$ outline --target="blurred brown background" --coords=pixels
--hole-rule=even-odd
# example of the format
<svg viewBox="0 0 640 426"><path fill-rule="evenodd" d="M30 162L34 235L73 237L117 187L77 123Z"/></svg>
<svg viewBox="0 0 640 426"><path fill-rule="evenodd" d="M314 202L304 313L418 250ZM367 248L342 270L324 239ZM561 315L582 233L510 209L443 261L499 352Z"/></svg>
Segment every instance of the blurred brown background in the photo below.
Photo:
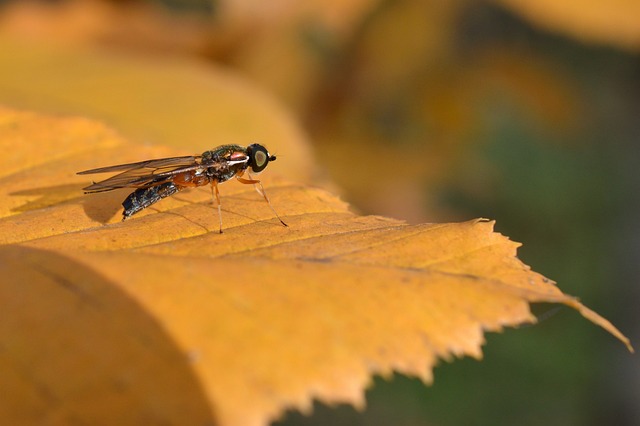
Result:
<svg viewBox="0 0 640 426"><path fill-rule="evenodd" d="M640 3L629 0L559 2L526 0L464 1L413 0L271 1L247 0L78 0L60 1L0 1L0 36L37 43L53 43L74 48L158 57L170 63L175 58L216 63L252 82L284 105L310 137L320 175L316 184L332 181L343 197L362 213L386 215L414 223L454 221L485 217L497 220L497 230L524 244L519 257L610 320L639 346L640 200ZM311 418L291 412L280 424L445 425L566 425L640 425L640 371L636 357L628 355L620 343L566 309L536 308L544 321L535 326L488 337L484 361L461 360L436 368L434 386L426 387L414 379L377 380L367 395L368 407L362 414L348 407L326 407L318 403ZM3 102L16 97L7 89L0 97Z"/></svg>

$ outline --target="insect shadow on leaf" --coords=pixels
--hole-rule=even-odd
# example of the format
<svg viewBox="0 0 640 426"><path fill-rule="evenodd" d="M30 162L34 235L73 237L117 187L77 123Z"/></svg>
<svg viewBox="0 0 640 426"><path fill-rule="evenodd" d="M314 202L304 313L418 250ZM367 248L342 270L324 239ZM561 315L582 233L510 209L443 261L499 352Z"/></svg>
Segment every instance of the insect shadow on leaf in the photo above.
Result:
<svg viewBox="0 0 640 426"><path fill-rule="evenodd" d="M18 206L11 209L12 212L27 212L60 205L71 202L75 202L82 198L78 193L79 186L76 184L65 184L63 185L56 185L44 187L32 188L13 192L8 195L13 196L19 196L31 198L30 200Z"/></svg>

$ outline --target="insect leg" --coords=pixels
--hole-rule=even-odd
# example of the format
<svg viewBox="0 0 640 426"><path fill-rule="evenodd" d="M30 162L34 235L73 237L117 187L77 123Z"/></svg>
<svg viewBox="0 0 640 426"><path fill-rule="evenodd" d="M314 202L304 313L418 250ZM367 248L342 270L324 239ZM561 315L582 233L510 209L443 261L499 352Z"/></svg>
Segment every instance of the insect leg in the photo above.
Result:
<svg viewBox="0 0 640 426"><path fill-rule="evenodd" d="M219 231L221 235L223 233L222 226L221 204L219 196L218 183L214 178L212 181L211 179L211 188L213 201L215 205L217 205L218 212L219 216L219 227L220 225Z"/></svg>
<svg viewBox="0 0 640 426"><path fill-rule="evenodd" d="M167 182L162 184L145 188L140 188L133 192L124 200L122 204L124 208L123 215L123 221L133 215L163 198L170 196L183 189L177 186L172 182Z"/></svg>
<svg viewBox="0 0 640 426"><path fill-rule="evenodd" d="M268 204L270 208L275 215L278 219L284 226L288 226L280 217L272 206L268 197L267 196L263 186L260 180L252 179L246 179L236 175L236 179L241 183L246 184L253 184L257 192L262 195L264 199Z"/></svg>

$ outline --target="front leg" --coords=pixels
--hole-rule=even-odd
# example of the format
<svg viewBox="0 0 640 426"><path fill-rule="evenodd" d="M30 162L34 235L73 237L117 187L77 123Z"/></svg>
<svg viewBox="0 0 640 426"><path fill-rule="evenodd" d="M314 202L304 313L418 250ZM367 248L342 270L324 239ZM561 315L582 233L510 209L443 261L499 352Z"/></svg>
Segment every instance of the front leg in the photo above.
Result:
<svg viewBox="0 0 640 426"><path fill-rule="evenodd" d="M284 226L288 226L280 217L272 206L267 196L262 184L260 180L252 179L248 179L244 178L237 174L236 178L240 183L245 184L253 184L257 192L262 195L264 199L268 204L270 208L278 219Z"/></svg>

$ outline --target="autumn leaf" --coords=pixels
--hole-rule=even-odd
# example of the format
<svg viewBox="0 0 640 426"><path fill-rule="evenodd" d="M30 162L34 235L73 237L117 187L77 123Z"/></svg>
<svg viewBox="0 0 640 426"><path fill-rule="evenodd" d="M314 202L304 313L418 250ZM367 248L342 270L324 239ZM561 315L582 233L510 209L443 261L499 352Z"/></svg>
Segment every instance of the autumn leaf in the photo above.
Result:
<svg viewBox="0 0 640 426"><path fill-rule="evenodd" d="M564 33L588 42L606 43L637 51L640 46L640 4L635 1L622 0L608 1L597 0L585 1L572 1L506 0L495 0L533 22L543 27Z"/></svg>
<svg viewBox="0 0 640 426"><path fill-rule="evenodd" d="M568 305L621 340L632 350L628 340L611 324L516 258L518 244L493 231L493 222L481 219L460 223L411 225L389 218L356 215L340 200L323 190L288 181L276 161L264 174L264 183L274 207L290 226L285 229L250 185L226 184L221 186L225 234L219 234L209 189L199 188L165 199L122 223L119 205L127 191L89 195L81 194L88 180L75 171L139 159L179 154L175 149L134 145L100 123L82 118L61 118L0 109L0 179L0 264L3 271L0 288L0 372L6 392L0 405L0 424L66 424L70 423L159 424L264 425L292 407L309 413L314 398L327 403L347 402L362 407L364 391L374 374L386 376L398 372L431 382L433 365L439 360L463 356L482 357L483 332L535 322L529 303L548 302Z"/></svg>
<svg viewBox="0 0 640 426"><path fill-rule="evenodd" d="M289 114L271 98L234 74L217 67L179 58L146 57L68 48L48 43L30 43L0 34L0 103L17 106L25 109L91 117L115 126L130 140L146 143L150 140L172 147L195 149L198 153L222 143L266 143L263 139L267 134L271 142L269 148L277 154L287 152L278 159L296 179L307 183L316 172L307 140ZM181 150L181 154L193 154Z"/></svg>

